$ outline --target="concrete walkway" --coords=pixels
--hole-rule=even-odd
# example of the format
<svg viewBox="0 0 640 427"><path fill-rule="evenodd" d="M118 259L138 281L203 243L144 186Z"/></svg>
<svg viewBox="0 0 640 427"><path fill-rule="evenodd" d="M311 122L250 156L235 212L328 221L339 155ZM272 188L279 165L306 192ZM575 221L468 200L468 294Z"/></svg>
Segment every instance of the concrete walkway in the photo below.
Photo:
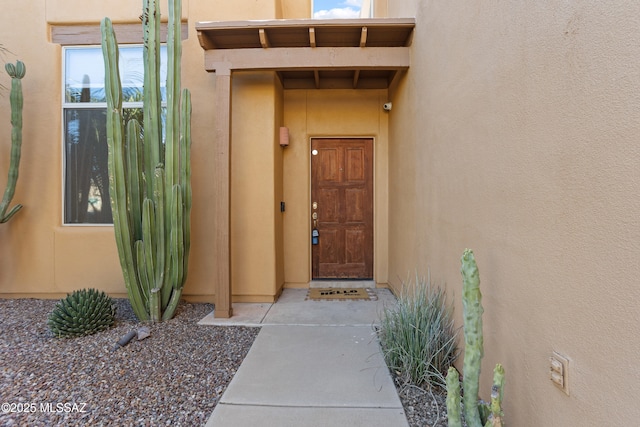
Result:
<svg viewBox="0 0 640 427"><path fill-rule="evenodd" d="M234 316L230 319L216 319L211 315L202 320L201 324L262 326L261 330L244 361L217 405L206 426L225 427L259 426L264 427L338 427L342 426L393 427L408 427L403 409L387 367L383 359L373 327L377 322L384 307L395 304L395 297L387 289L375 289L377 301L317 301L305 300L307 289L286 289L276 304L233 304Z"/></svg>

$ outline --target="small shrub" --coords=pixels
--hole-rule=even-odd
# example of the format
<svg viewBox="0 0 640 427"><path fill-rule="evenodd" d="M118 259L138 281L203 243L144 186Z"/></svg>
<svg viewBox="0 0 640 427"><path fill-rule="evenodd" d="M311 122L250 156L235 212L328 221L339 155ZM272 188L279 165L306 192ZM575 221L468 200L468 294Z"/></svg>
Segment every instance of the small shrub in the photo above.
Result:
<svg viewBox="0 0 640 427"><path fill-rule="evenodd" d="M85 289L75 291L59 301L49 316L47 324L56 337L72 337L88 335L107 329L114 324L115 316L115 307L112 299L103 292L92 289Z"/></svg>
<svg viewBox="0 0 640 427"><path fill-rule="evenodd" d="M416 276L415 284L409 280L404 282L396 305L384 309L378 333L385 359L390 369L394 371L407 383L422 387L426 385L446 388L446 371L458 357L457 338L457 330L454 326L453 306L447 304L445 290L431 284L430 279Z"/></svg>

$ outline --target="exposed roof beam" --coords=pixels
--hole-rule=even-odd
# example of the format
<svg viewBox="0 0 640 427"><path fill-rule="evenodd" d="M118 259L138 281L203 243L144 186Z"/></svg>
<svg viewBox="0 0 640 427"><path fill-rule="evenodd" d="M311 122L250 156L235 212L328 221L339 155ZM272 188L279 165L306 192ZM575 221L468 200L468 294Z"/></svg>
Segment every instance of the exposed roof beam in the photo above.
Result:
<svg viewBox="0 0 640 427"><path fill-rule="evenodd" d="M315 29L314 27L310 27L309 29L310 47L315 48L316 46L316 42Z"/></svg>
<svg viewBox="0 0 640 427"><path fill-rule="evenodd" d="M405 46L411 46L413 40L414 34L414 33L412 30L411 33L410 33L405 41Z"/></svg>
<svg viewBox="0 0 640 427"><path fill-rule="evenodd" d="M267 48L270 47L269 41L266 33L264 28L260 28L259 31L259 36L261 45L263 48Z"/></svg>
<svg viewBox="0 0 640 427"><path fill-rule="evenodd" d="M354 89L357 88L360 71L361 70L355 70L353 80L353 87Z"/></svg>
<svg viewBox="0 0 640 427"><path fill-rule="evenodd" d="M214 49L217 47L209 35L203 32L198 32L197 35L200 44L205 50Z"/></svg>
<svg viewBox="0 0 640 427"><path fill-rule="evenodd" d="M396 88L405 70L397 70L391 74L388 84L389 93L391 94Z"/></svg>
<svg viewBox="0 0 640 427"><path fill-rule="evenodd" d="M396 70L410 68L410 52L408 47L371 47L364 49L356 47L337 47L325 48L320 47L316 48L281 48L277 51L261 49L225 49L205 51L205 70L214 72L220 63L229 63L232 70L302 70L325 69L333 70L358 68L363 69L381 69Z"/></svg>
<svg viewBox="0 0 640 427"><path fill-rule="evenodd" d="M367 27L363 27L361 31L360 46L361 48L366 47L367 37L367 31L368 33Z"/></svg>
<svg viewBox="0 0 640 427"><path fill-rule="evenodd" d="M342 79L322 78L319 83L319 87L312 79L284 78L283 85L284 89L306 89L310 90L321 89L354 89L351 80ZM358 83L358 90L363 89L388 89L388 82L386 78L374 78L372 79L360 79Z"/></svg>

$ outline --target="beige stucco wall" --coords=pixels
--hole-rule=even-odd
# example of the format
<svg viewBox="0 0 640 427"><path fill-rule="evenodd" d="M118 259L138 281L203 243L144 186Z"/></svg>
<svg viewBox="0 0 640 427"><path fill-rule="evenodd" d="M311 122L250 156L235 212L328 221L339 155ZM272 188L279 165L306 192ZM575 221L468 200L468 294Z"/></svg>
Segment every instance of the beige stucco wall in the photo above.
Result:
<svg viewBox="0 0 640 427"><path fill-rule="evenodd" d="M474 249L479 265L484 308L485 354L483 365L482 396L488 398L492 365L502 361L506 370L505 412L509 426L636 426L640 413L635 397L640 379L638 308L640 292L636 277L640 267L640 95L640 4L635 1L469 2L409 1L389 3L390 16L416 16L411 70L394 95L390 123L390 277L404 277L408 271L431 269L432 278L460 298L459 260L465 246ZM555 350L570 358L569 397L549 381L549 358ZM461 306L458 302L456 318L461 325Z"/></svg>
<svg viewBox="0 0 640 427"><path fill-rule="evenodd" d="M51 25L96 24L106 15L116 22L137 23L143 1L117 0L107 2L92 0L27 0L15 4L0 16L0 43L16 55L9 54L6 60L22 59L28 68L23 82L25 102L24 113L24 138L20 176L14 201L26 206L11 222L0 226L3 255L0 259L0 296L58 296L82 287L96 287L115 295L124 295L125 291L111 226L62 226L61 47L50 42ZM284 261L279 201L282 190L282 151L277 142L277 131L283 120L282 90L271 75L265 74L257 86L252 83L243 88L243 77L236 78L233 103L244 108L236 110L238 127L234 128L234 149L257 143L257 150L247 149L247 159L233 158L236 163L261 163L263 153L271 163L265 189L249 184L242 190L242 179L235 175L234 209L243 213L235 219L237 241L233 246L235 275L234 287L240 295L250 293L273 299L284 282ZM204 71L203 51L198 42L194 25L197 21L288 18L308 17L310 13L310 5L292 0L257 1L251 0L233 1L183 0L183 18L188 26L188 37L183 43L183 86L192 89L193 114L192 174L193 178L192 242L188 278L183 294L192 299L213 301L214 285L211 280L217 264L211 257L210 246L214 236L210 221L215 202L211 196L210 185L214 175L210 164L214 154L211 125L216 106L213 98L215 76ZM0 159L9 159L10 139L8 91L0 100ZM258 197L269 194L265 215L258 211L259 221L246 215L246 206L238 203L246 199L250 211L256 192ZM4 190L9 160L0 162L0 184ZM269 263L263 255L272 257L268 267L253 266L253 252L261 262ZM10 80L3 71L0 80L7 87ZM242 245L252 239L251 251L245 252ZM165 19L168 11L165 0L160 3ZM271 231L267 238L256 235L266 229ZM239 223L240 216L245 214L246 226ZM254 94L265 102L254 102ZM259 168L252 177L261 176ZM257 232L249 236L248 229Z"/></svg>
<svg viewBox="0 0 640 427"><path fill-rule="evenodd" d="M281 166L282 151L275 137L280 127L275 119L281 116L281 91L277 90L278 80L273 73L235 73L233 79L233 99L231 162L231 259L232 294L234 301L250 302L255 301L274 301L276 290L282 283L276 285L277 278L283 280L276 267L276 246L281 243L281 236L276 237L276 231L281 231L282 216L277 198L281 193L281 171L276 171L276 166Z"/></svg>
<svg viewBox="0 0 640 427"><path fill-rule="evenodd" d="M311 278L310 229L311 208L310 191L310 140L314 137L374 137L374 278L381 287L387 285L388 162L388 115L381 107L387 100L387 90L368 90L364 91L346 90L289 90L284 92L284 123L289 129L291 142L284 152L284 198L287 206L284 221L284 238L285 276L286 286L293 287L306 286Z"/></svg>
<svg viewBox="0 0 640 427"><path fill-rule="evenodd" d="M640 116L640 5L635 1L501 2L471 2L462 7L454 2L403 0L387 4L390 17L416 17L411 69L392 95L393 111L384 114L380 105L389 100L386 91L284 91L271 73L234 75L232 211L234 300L273 299L282 286L305 286L310 278L309 230L310 202L309 142L311 137L372 136L375 141L375 279L381 285L419 269L460 297L459 257L466 246L474 249L479 263L485 307L485 361L483 367L483 397L488 397L490 371L494 363L502 361L507 371L506 411L510 426L635 425L640 413L634 398L640 372L637 316L640 293L634 279L640 267L640 151L638 144ZM0 43L27 64L22 161L15 201L26 206L13 220L0 226L0 296L57 296L82 287L97 287L116 295L125 293L111 227L74 227L62 226L61 47L49 42L50 24L97 23L105 14L121 22L137 22L139 8L131 0L26 0L14 3L0 15ZM198 21L310 17L309 3L287 0L279 2L183 0L190 35L184 44L183 86L193 89L193 183L192 246L186 296L212 301L214 261L209 252L214 233L209 224L215 204L210 195L212 146L210 125L216 106L212 98L216 77L206 73L194 26ZM555 388L548 379L548 359L555 350L571 358L569 397ZM0 98L0 159L6 159L10 149L8 94ZM276 143L280 125L290 128L291 145L283 150ZM4 185L9 162L0 160L0 184ZM461 304L457 303L456 319L461 323ZM279 201L286 202L286 212L280 214ZM0 80L6 87L10 81L3 72Z"/></svg>

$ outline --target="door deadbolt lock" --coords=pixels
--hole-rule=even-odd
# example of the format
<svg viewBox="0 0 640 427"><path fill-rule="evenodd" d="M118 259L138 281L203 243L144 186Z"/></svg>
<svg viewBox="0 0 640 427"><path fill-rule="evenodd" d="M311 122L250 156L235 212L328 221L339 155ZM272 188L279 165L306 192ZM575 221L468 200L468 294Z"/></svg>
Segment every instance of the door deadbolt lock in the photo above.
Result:
<svg viewBox="0 0 640 427"><path fill-rule="evenodd" d="M315 211L318 207L318 206L317 202L313 202L312 205L312 207Z"/></svg>
<svg viewBox="0 0 640 427"><path fill-rule="evenodd" d="M312 214L312 218L315 220L317 220L318 216L317 212L315 212Z"/></svg>

